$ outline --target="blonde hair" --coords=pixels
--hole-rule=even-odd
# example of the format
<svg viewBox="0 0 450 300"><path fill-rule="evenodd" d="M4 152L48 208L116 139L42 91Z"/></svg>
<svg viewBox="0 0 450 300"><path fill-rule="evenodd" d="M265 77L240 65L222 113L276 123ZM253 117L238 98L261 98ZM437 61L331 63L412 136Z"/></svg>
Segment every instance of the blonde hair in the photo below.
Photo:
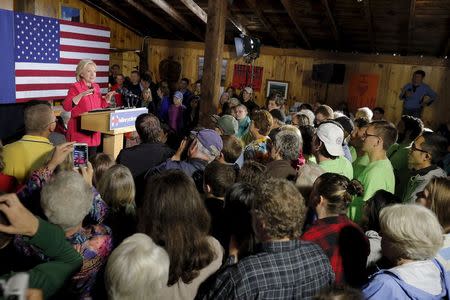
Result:
<svg viewBox="0 0 450 300"><path fill-rule="evenodd" d="M92 60L88 59L82 59L78 64L76 70L76 79L77 81L81 81L81 74L88 65L93 65L96 69L96 65Z"/></svg>
<svg viewBox="0 0 450 300"><path fill-rule="evenodd" d="M443 245L443 232L436 216L432 211L424 207L413 204L397 204L383 208L380 214L380 226L383 238L383 242L387 246L382 249L389 249L388 253L382 253L394 262L400 259L423 260L432 259Z"/></svg>
<svg viewBox="0 0 450 300"><path fill-rule="evenodd" d="M133 177L129 169L122 165L118 164L109 168L103 175L97 185L97 188L104 201L110 206L112 211L118 211L125 207L127 209L135 206L135 186Z"/></svg>
<svg viewBox="0 0 450 300"><path fill-rule="evenodd" d="M93 185L96 187L103 175L111 166L115 165L115 162L110 155L103 153L97 153L91 160L92 165L94 170Z"/></svg>
<svg viewBox="0 0 450 300"><path fill-rule="evenodd" d="M429 182L425 188L428 190L429 194L428 198L431 202L431 209L436 215L441 225L447 233L450 231L450 179L445 177L439 178L435 177Z"/></svg>
<svg viewBox="0 0 450 300"><path fill-rule="evenodd" d="M372 121L373 113L371 109L367 107L362 107L358 109L355 114L355 119L362 118L363 118L369 122L371 122Z"/></svg>

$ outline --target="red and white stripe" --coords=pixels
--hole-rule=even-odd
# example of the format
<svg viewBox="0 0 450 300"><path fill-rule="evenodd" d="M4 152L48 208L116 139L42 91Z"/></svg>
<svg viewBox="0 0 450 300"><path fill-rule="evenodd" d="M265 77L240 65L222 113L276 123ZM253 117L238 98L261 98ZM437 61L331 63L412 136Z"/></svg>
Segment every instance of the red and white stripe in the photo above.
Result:
<svg viewBox="0 0 450 300"><path fill-rule="evenodd" d="M100 26L77 23L63 20L59 20L60 24L60 56L59 63L47 63L15 62L16 86L16 102L24 102L35 99L46 100L63 99L67 94L69 86L76 81L75 71L78 63L82 59L92 59L97 65L96 81L100 86L102 93L106 93L108 89L109 54L110 42L110 32L108 28Z"/></svg>

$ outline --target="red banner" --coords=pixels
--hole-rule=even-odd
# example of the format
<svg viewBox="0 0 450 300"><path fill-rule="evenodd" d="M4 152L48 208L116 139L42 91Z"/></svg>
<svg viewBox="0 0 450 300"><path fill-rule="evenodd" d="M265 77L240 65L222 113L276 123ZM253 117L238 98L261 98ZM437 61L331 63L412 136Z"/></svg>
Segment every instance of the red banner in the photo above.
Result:
<svg viewBox="0 0 450 300"><path fill-rule="evenodd" d="M375 107L379 80L379 75L375 74L355 74L351 76L349 87L349 107L351 111L355 111L357 109L361 107L367 107L371 108Z"/></svg>
<svg viewBox="0 0 450 300"><path fill-rule="evenodd" d="M237 89L243 89L244 87L251 86L254 91L261 91L263 72L263 67L258 67L247 65L243 65L235 64L234 67L232 86ZM252 78L252 72L253 74L253 81Z"/></svg>

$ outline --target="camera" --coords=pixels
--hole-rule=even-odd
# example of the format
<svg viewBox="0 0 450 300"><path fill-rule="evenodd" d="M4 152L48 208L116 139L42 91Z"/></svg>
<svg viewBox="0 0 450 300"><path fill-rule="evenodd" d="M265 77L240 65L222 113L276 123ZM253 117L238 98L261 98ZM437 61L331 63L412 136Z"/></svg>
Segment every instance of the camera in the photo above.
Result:
<svg viewBox="0 0 450 300"><path fill-rule="evenodd" d="M8 300L26 300L26 295L28 287L29 281L29 274L21 272L16 274L6 281L0 279L0 298Z"/></svg>

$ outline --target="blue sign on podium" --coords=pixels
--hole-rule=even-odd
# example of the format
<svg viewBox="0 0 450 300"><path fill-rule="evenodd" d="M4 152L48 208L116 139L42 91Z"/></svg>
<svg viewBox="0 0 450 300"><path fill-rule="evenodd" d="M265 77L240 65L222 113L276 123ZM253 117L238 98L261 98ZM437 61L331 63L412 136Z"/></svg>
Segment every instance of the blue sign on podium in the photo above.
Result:
<svg viewBox="0 0 450 300"><path fill-rule="evenodd" d="M145 113L149 113L147 108L135 108L133 109L127 109L117 110L110 114L110 130L120 129L123 128L133 126L135 125L135 122L138 116Z"/></svg>

